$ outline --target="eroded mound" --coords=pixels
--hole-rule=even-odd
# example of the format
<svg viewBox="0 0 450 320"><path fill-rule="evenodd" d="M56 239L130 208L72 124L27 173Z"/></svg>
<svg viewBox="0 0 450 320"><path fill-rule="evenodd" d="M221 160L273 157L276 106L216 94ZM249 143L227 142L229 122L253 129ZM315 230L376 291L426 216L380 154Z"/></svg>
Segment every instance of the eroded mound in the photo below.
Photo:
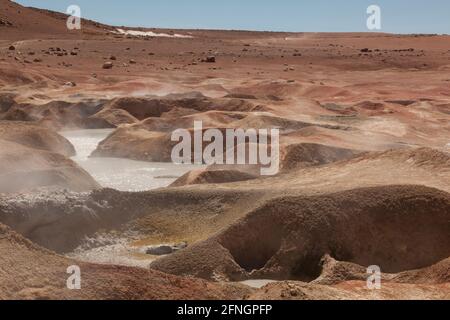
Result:
<svg viewBox="0 0 450 320"><path fill-rule="evenodd" d="M313 125L313 124L284 118L266 115L256 114L250 114L250 115L241 120L234 123L235 127L238 128L248 129L249 128L257 129L278 128L285 131L294 130L298 130Z"/></svg>
<svg viewBox="0 0 450 320"><path fill-rule="evenodd" d="M138 130L142 130L164 132L171 132L177 129L188 129L193 128L194 121L202 121L202 126L206 128L220 128L229 125L237 120L247 117L246 113L236 112L212 111L204 112L179 116L171 113L165 114L163 118L151 117L144 120L138 124L134 125L132 129Z"/></svg>
<svg viewBox="0 0 450 320"><path fill-rule="evenodd" d="M75 155L75 150L69 141L52 130L28 123L20 122L0 121L0 139L12 142L31 148L57 153L65 156L70 157Z"/></svg>
<svg viewBox="0 0 450 320"><path fill-rule="evenodd" d="M319 144L305 143L299 144L291 144L282 147L280 153L280 170L285 171L297 168L327 164L352 158L359 152L355 150L333 147Z"/></svg>
<svg viewBox="0 0 450 320"><path fill-rule="evenodd" d="M0 140L0 193L7 193L20 192L45 187L68 189L76 191L86 191L98 188L99 186L91 176L74 162L65 156L60 154L26 147L22 145L7 141Z"/></svg>
<svg viewBox="0 0 450 320"><path fill-rule="evenodd" d="M152 131L171 131L177 128L192 128L194 120L201 120L205 122L205 126L220 126L242 118L246 116L245 112L259 111L262 107L246 100L229 98L210 98L198 93L187 93L178 95L169 95L162 97L148 97L144 98L122 97L109 100L83 99L77 102L56 100L42 104L22 103L15 103L13 94L3 94L0 98L0 118L9 121L25 121L36 122L48 127L67 128L106 128L117 127L123 124L132 124L149 119L146 123L140 124L140 128ZM166 124L158 126L151 124L151 119L158 120Z"/></svg>
<svg viewBox="0 0 450 320"><path fill-rule="evenodd" d="M405 148L380 152L370 152L361 154L349 159L325 165L300 168L261 180L251 180L244 184L234 183L226 187L233 188L238 188L266 190L281 190L295 192L295 194L322 194L345 190L355 189L361 187L370 187L400 184L401 185L414 185L419 184L449 192L450 166L450 154L429 148Z"/></svg>
<svg viewBox="0 0 450 320"><path fill-rule="evenodd" d="M87 119L87 123L89 123L92 128L108 128L106 127L114 128L124 124L133 124L138 122L138 120L126 111L121 109L105 109L107 110L102 110L95 114L91 116Z"/></svg>
<svg viewBox="0 0 450 320"><path fill-rule="evenodd" d="M223 277L230 280L255 279L294 279L311 282L321 274L320 261L325 254L329 254L339 260L353 262L364 266L378 265L386 272L397 272L425 267L450 256L450 247L442 244L450 243L448 221L450 210L450 197L448 193L429 188L414 186L385 186L381 187L359 189L333 194L314 197L283 197L269 201L264 205L251 212L241 220L216 236L171 256L156 261L151 265L155 269L179 275L190 275L211 279Z"/></svg>
<svg viewBox="0 0 450 320"><path fill-rule="evenodd" d="M241 171L231 170L216 170L204 169L202 170L195 170L187 173L178 179L169 186L174 187L178 187L187 185L204 184L210 184L225 183L255 179L257 176L247 173Z"/></svg>
<svg viewBox="0 0 450 320"><path fill-rule="evenodd" d="M99 143L96 149L92 154L93 157L106 157L127 158L135 160L139 160L153 162L172 162L171 155L173 147L178 143L171 141L171 134L169 133L141 130L135 130L131 127L120 127L110 134L106 139Z"/></svg>
<svg viewBox="0 0 450 320"><path fill-rule="evenodd" d="M127 97L114 99L105 105L105 109L120 109L126 111L134 117L140 120L153 117L161 117L168 113L174 109L180 109L191 110L194 112L221 111L234 112L250 112L259 107L254 104L243 99L225 98L210 98L198 93L186 93L188 94L170 95L159 98L137 98Z"/></svg>
<svg viewBox="0 0 450 320"><path fill-rule="evenodd" d="M166 130L162 131L149 131L139 126L126 126L124 127L119 127L97 146L96 150L92 154L93 157L114 157L153 162L173 162L172 153L174 149L180 142L175 139L172 141L172 132ZM234 148L235 162L237 159L238 152L242 152L240 146L244 147L246 164L249 162L249 145L258 151L258 144L252 143L248 143L248 137L244 145L235 136L234 141ZM222 152L217 154L217 158L223 157L224 163L226 159L227 143L227 127L220 127L216 129L222 133ZM202 143L203 150L212 143L203 138ZM194 137L195 128L187 129L190 137ZM191 150L194 150L195 139L191 138ZM191 152L191 162L194 163L194 152ZM256 139L260 139L261 134L257 132ZM209 129L203 128L202 133L204 134ZM244 156L243 151L240 155ZM206 162L205 158L202 162Z"/></svg>
<svg viewBox="0 0 450 320"><path fill-rule="evenodd" d="M103 105L102 101L71 102L55 100L41 105L37 104L16 104L2 115L2 119L10 121L26 121L33 122L42 126L54 129L71 128L109 128L112 126L105 119L92 117L102 109Z"/></svg>

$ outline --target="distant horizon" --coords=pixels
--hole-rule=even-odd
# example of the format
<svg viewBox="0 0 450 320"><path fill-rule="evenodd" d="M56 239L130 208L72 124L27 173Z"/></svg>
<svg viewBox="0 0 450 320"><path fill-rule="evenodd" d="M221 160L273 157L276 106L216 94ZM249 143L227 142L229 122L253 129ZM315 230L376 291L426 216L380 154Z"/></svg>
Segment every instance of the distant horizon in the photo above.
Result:
<svg viewBox="0 0 450 320"><path fill-rule="evenodd" d="M317 0L313 3L305 0L286 0L282 4L267 0L249 0L244 3L235 0L231 0L224 3L211 3L205 0L198 0L194 3L186 3L181 0L166 1L162 0L147 1L143 0L130 0L125 3L100 0L95 1L81 0L60 0L56 2L49 0L15 0L14 2L27 7L32 7L66 13L67 7L74 4L80 6L83 18L118 27L137 28L157 28L162 29L267 32L318 33L378 33L401 34L450 34L450 22L447 14L450 10L450 3L446 0L435 0L432 6L424 1L415 1L397 0L395 4L387 0L370 1L366 0L350 0L340 4L330 0ZM366 12L368 6L374 4L381 6L381 30L368 30L366 24L368 16Z"/></svg>

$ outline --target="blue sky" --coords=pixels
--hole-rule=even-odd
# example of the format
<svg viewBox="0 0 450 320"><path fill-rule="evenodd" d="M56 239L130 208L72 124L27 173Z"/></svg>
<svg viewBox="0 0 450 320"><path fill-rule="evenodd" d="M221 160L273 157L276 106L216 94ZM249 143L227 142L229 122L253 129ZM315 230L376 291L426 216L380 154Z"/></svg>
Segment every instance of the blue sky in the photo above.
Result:
<svg viewBox="0 0 450 320"><path fill-rule="evenodd" d="M382 32L403 33L443 33L450 34L450 0L442 0L303 0L170 0L27 0L15 0L21 5L32 6L64 12L69 5L76 4L81 7L83 17L114 25L179 28L225 29L264 30L276 31L333 32L368 31L366 25L366 10L369 5L374 4L379 5L382 10Z"/></svg>

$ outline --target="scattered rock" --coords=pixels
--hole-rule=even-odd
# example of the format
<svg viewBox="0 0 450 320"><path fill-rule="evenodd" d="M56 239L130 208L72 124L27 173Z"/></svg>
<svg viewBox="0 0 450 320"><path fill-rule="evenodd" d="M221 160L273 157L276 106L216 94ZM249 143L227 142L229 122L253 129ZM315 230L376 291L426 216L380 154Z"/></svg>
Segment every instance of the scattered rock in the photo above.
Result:
<svg viewBox="0 0 450 320"><path fill-rule="evenodd" d="M13 25L10 21L2 19L0 19L0 26L11 26Z"/></svg>
<svg viewBox="0 0 450 320"><path fill-rule="evenodd" d="M209 63L216 63L216 57L214 56L207 56L206 58L202 60L202 62Z"/></svg>
<svg viewBox="0 0 450 320"><path fill-rule="evenodd" d="M104 63L102 68L105 69L112 69L113 67L113 63L110 61Z"/></svg>
<svg viewBox="0 0 450 320"><path fill-rule="evenodd" d="M187 243L183 242L172 246L170 245L164 245L152 246L146 249L146 254L159 256L160 255L167 255L175 252L178 251L187 247Z"/></svg>
<svg viewBox="0 0 450 320"><path fill-rule="evenodd" d="M15 46L11 45L9 48L10 51L12 51L16 50Z"/></svg>

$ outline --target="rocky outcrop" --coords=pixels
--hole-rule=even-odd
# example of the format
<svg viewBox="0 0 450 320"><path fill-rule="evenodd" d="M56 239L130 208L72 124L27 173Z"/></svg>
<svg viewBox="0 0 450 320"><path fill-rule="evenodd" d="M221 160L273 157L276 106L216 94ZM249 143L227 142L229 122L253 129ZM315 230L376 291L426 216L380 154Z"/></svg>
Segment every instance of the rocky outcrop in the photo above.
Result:
<svg viewBox="0 0 450 320"><path fill-rule="evenodd" d="M121 109L104 109L86 119L86 121L90 127L95 128L108 128L106 127L115 128L124 124L133 124L138 122L138 119L137 119L131 115L126 111Z"/></svg>
<svg viewBox="0 0 450 320"><path fill-rule="evenodd" d="M75 156L75 149L69 141L57 133L47 128L38 126L34 124L24 122L0 121L0 139L3 140L13 142L27 147L50 152L58 153L67 157Z"/></svg>
<svg viewBox="0 0 450 320"><path fill-rule="evenodd" d="M295 144L282 145L280 153L280 171L286 171L298 168L301 168L313 166L323 165L339 161L351 159L361 152L354 150L310 143L301 143Z"/></svg>
<svg viewBox="0 0 450 320"><path fill-rule="evenodd" d="M34 122L39 125L58 130L65 128L108 128L112 127L102 122L94 123L94 120L86 120L91 116L100 111L102 107L102 101L90 101L73 103L64 101L54 101L41 105L33 104L16 104L10 108L7 112L3 114L2 119L10 121L25 121Z"/></svg>

